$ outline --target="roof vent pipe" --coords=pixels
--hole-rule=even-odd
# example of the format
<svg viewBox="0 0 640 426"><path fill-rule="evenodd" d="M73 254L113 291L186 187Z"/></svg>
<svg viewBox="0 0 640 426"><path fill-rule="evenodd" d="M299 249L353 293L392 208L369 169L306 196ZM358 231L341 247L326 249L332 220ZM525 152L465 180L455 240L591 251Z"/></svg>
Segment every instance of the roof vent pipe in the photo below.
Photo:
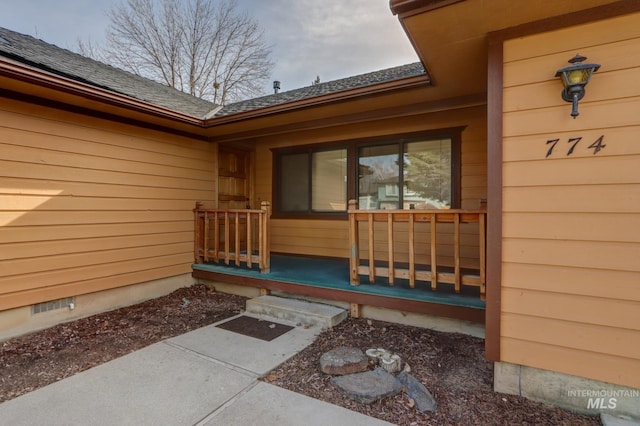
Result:
<svg viewBox="0 0 640 426"><path fill-rule="evenodd" d="M278 94L278 90L279 91L281 87L280 85L280 81L274 81L273 84L274 94Z"/></svg>

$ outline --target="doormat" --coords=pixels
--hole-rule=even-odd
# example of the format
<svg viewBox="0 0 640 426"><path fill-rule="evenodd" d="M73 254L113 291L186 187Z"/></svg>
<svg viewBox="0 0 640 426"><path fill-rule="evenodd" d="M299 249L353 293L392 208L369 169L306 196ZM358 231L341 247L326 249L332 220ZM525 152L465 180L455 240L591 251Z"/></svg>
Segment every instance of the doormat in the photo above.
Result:
<svg viewBox="0 0 640 426"><path fill-rule="evenodd" d="M266 341L270 341L280 336L294 328L294 327L269 321L246 316L241 316L234 319L218 325L216 327Z"/></svg>

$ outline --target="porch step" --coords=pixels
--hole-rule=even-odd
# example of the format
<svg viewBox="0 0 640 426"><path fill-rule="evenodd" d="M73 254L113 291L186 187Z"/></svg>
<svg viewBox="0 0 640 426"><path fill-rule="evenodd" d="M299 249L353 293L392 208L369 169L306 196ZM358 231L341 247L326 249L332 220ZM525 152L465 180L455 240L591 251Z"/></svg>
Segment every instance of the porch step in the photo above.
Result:
<svg viewBox="0 0 640 426"><path fill-rule="evenodd" d="M294 299L285 298L268 295L257 297L246 301L246 312L256 314L265 315L297 323L309 324L313 326L318 325L324 328L332 327L338 324L347 317L347 311L337 307Z"/></svg>

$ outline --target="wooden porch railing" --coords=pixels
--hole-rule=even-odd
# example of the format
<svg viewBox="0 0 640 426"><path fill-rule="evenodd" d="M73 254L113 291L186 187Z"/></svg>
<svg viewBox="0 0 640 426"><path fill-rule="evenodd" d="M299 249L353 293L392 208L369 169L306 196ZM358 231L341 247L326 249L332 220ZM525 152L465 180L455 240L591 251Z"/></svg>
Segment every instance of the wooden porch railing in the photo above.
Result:
<svg viewBox="0 0 640 426"><path fill-rule="evenodd" d="M481 298L485 297L486 239L486 210L357 210L357 200L350 200L348 213L349 219L350 261L350 281L352 285L360 285L360 275L369 275L369 282L374 282L376 277L387 277L389 285L394 285L394 278L407 279L411 288L415 287L415 281L430 281L432 290L436 290L438 283L447 283L454 284L455 291L459 293L462 285L479 286ZM460 226L464 223L478 223L479 272L465 274L461 268L460 239ZM453 272L442 271L437 264L438 223L453 223ZM394 241L394 223L407 222L408 246L408 261L401 266L394 260L399 247ZM422 237L416 230L415 225L422 222L430 223L429 232L423 234L428 240L430 252L427 259L417 259L416 241ZM366 238L368 247L368 263L360 265L360 235L359 226L363 221L367 228ZM375 251L376 237L379 241L386 239L387 266L376 266ZM379 238L374 230L374 222L386 223L386 232ZM415 267L419 264L428 266L429 270L419 270Z"/></svg>
<svg viewBox="0 0 640 426"><path fill-rule="evenodd" d="M247 268L257 265L262 273L268 273L270 268L269 228L270 212L270 203L262 202L260 210L242 209L205 209L201 203L197 203L194 212L195 222L194 249L195 263L216 262L224 261L226 265L234 262L237 267L244 261Z"/></svg>

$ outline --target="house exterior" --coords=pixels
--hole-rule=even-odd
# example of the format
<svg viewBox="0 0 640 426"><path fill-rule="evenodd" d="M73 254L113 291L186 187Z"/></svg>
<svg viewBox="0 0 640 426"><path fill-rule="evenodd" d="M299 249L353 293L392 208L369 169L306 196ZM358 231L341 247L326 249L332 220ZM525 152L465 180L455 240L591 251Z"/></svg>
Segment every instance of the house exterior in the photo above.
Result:
<svg viewBox="0 0 640 426"><path fill-rule="evenodd" d="M640 150L634 142L639 126L640 85L633 78L640 68L640 1L597 0L520 2L467 0L391 0L390 5L416 49L421 62L219 107L27 37L0 28L0 324L0 339L163 294L201 278L224 288L256 287L350 303L354 315L366 304L485 323L487 358L495 362L495 389L582 410L605 411L640 416L640 291ZM229 275L193 265L199 218L219 217L219 211L254 210L269 206L268 245L271 253L353 261L346 273L365 290L367 273L393 280L421 280L478 288L483 306L463 306L356 292L356 286L340 290ZM586 88L577 119L560 95L562 84L554 73L578 52L601 65ZM246 241L256 237L236 222ZM421 271L417 258L432 265ZM358 262L369 259L365 274Z"/></svg>

